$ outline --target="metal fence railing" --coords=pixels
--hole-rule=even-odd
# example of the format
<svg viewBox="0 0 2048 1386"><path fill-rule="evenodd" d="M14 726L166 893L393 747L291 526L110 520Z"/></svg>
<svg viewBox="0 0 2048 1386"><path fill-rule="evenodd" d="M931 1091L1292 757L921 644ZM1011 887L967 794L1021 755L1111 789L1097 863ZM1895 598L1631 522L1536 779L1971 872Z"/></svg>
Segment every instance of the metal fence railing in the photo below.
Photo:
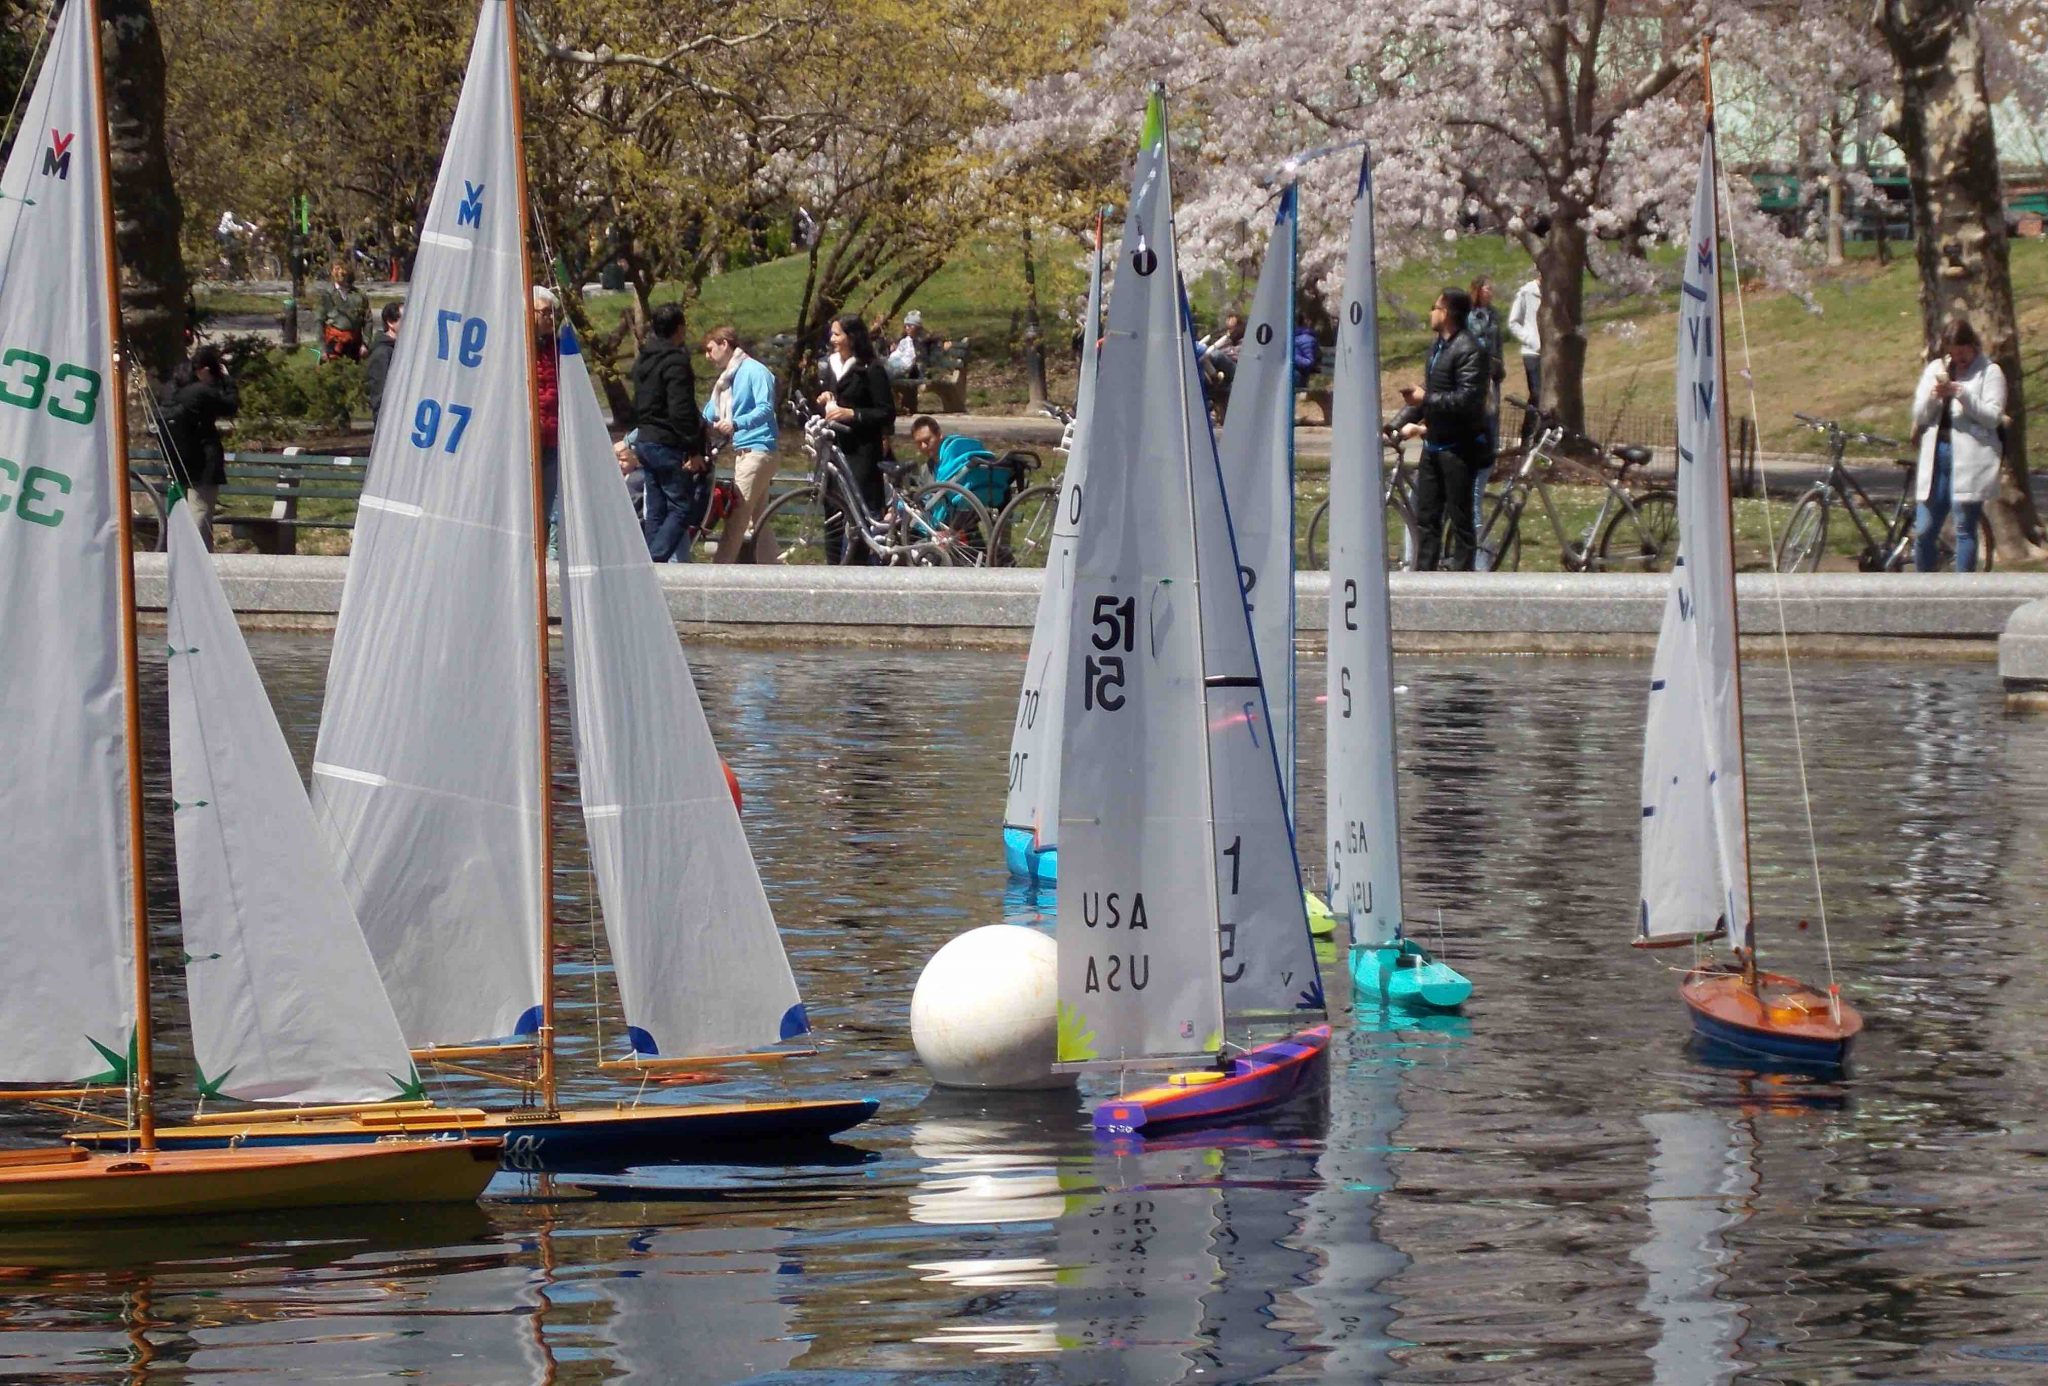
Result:
<svg viewBox="0 0 2048 1386"><path fill-rule="evenodd" d="M1675 415L1640 409L1603 410L1588 408L1586 433L1608 445L1633 444L1651 448L1654 456L1643 472L1646 479L1669 479L1676 471L1677 429ZM1745 417L1731 421L1730 438L1733 485L1738 494L1751 497L1759 494L1757 430L1752 420ZM1503 400L1500 424L1503 441L1512 444L1521 434L1523 409Z"/></svg>

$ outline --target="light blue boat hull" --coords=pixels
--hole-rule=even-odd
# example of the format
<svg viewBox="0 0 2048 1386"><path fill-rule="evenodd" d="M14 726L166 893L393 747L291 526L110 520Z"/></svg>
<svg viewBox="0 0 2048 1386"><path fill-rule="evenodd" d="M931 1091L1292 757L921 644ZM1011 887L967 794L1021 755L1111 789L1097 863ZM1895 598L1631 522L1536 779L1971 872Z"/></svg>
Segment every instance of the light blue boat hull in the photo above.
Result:
<svg viewBox="0 0 2048 1386"><path fill-rule="evenodd" d="M1414 1011L1450 1011L1463 1004L1473 991L1470 981L1450 966L1436 960L1413 942L1382 946L1352 946L1349 961L1354 986L1362 999L1371 998L1388 1005Z"/></svg>
<svg viewBox="0 0 2048 1386"><path fill-rule="evenodd" d="M1007 868L1012 876L1025 880L1053 884L1057 882L1058 855L1056 847L1040 850L1035 847L1035 835L1030 829L1006 827L1004 831L1004 851Z"/></svg>

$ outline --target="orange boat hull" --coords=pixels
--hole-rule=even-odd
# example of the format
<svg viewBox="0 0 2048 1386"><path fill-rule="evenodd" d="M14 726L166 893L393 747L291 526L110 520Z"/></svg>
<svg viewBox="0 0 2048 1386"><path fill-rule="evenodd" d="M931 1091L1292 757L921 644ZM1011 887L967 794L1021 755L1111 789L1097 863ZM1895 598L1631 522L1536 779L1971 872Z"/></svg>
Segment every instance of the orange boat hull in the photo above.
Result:
<svg viewBox="0 0 2048 1386"><path fill-rule="evenodd" d="M146 1218L368 1204L472 1202L480 1195L498 1167L500 1141L457 1140L257 1149L159 1150L148 1154L89 1152L74 1146L0 1154L0 1225L64 1220Z"/></svg>
<svg viewBox="0 0 2048 1386"><path fill-rule="evenodd" d="M1707 1042L1735 1050L1753 1059L1816 1066L1838 1066L1846 1061L1851 1043L1864 1026L1861 1016L1848 1004L1793 978L1760 971L1753 989L1739 971L1697 967L1686 974L1680 985L1681 997L1690 1012L1696 1034Z"/></svg>

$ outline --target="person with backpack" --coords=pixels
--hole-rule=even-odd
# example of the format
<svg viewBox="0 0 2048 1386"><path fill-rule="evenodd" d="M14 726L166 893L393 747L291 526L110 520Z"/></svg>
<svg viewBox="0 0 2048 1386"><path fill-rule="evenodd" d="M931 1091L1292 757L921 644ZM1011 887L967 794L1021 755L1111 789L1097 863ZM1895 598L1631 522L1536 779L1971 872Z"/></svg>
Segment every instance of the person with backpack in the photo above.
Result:
<svg viewBox="0 0 2048 1386"><path fill-rule="evenodd" d="M206 549L213 549L213 525L220 489L225 480L225 451L218 427L221 420L233 418L239 408L238 390L227 370L218 346L208 344L198 347L188 360L178 365L163 390L161 423L162 439L172 476L184 489Z"/></svg>
<svg viewBox="0 0 2048 1386"><path fill-rule="evenodd" d="M679 303L666 303L652 310L649 330L630 369L637 439L634 447L648 478L642 527L654 562L689 561L690 542L708 504L711 476L689 354L683 347L685 317Z"/></svg>
<svg viewBox="0 0 2048 1386"><path fill-rule="evenodd" d="M1322 347L1313 330L1303 321L1298 320L1292 337L1291 348L1294 383L1294 388L1298 392L1306 388L1308 380L1321 367L1323 359Z"/></svg>
<svg viewBox="0 0 2048 1386"><path fill-rule="evenodd" d="M714 563L773 563L779 560L779 548L771 532L760 534L749 552L741 553L745 537L766 507L777 468L776 382L772 371L745 351L733 326L718 326L706 335L702 350L719 374L702 412L713 446L730 446L733 451L733 478L740 502L725 516Z"/></svg>

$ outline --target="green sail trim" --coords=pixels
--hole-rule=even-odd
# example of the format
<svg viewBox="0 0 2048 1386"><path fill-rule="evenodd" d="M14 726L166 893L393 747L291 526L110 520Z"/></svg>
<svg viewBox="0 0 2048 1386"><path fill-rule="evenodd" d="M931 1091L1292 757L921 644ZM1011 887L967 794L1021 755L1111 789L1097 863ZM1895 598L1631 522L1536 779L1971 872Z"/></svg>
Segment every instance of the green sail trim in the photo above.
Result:
<svg viewBox="0 0 2048 1386"><path fill-rule="evenodd" d="M1154 86L1148 97L1140 139L1140 150L1152 148L1163 140L1165 128L1165 102L1163 89Z"/></svg>
<svg viewBox="0 0 2048 1386"><path fill-rule="evenodd" d="M132 1029L125 1056L103 1044L88 1034L86 1038L107 1062L109 1066L106 1071L86 1077L81 1081L89 1085L107 1084L125 1086L136 1069L138 1054L135 1033Z"/></svg>
<svg viewBox="0 0 2048 1386"><path fill-rule="evenodd" d="M394 1083L397 1092L392 1101L426 1101L427 1097L423 1082L416 1067L411 1070L410 1079L402 1079L390 1074L385 1075Z"/></svg>
<svg viewBox="0 0 2048 1386"><path fill-rule="evenodd" d="M1059 1002L1057 1009L1057 1021L1056 1057L1058 1062L1076 1062L1099 1058L1093 1033L1078 1008L1066 1002Z"/></svg>
<svg viewBox="0 0 2048 1386"><path fill-rule="evenodd" d="M196 1087L201 1099L225 1099L228 1095L221 1089L237 1066L232 1066L221 1074L217 1079L209 1080L195 1062Z"/></svg>

